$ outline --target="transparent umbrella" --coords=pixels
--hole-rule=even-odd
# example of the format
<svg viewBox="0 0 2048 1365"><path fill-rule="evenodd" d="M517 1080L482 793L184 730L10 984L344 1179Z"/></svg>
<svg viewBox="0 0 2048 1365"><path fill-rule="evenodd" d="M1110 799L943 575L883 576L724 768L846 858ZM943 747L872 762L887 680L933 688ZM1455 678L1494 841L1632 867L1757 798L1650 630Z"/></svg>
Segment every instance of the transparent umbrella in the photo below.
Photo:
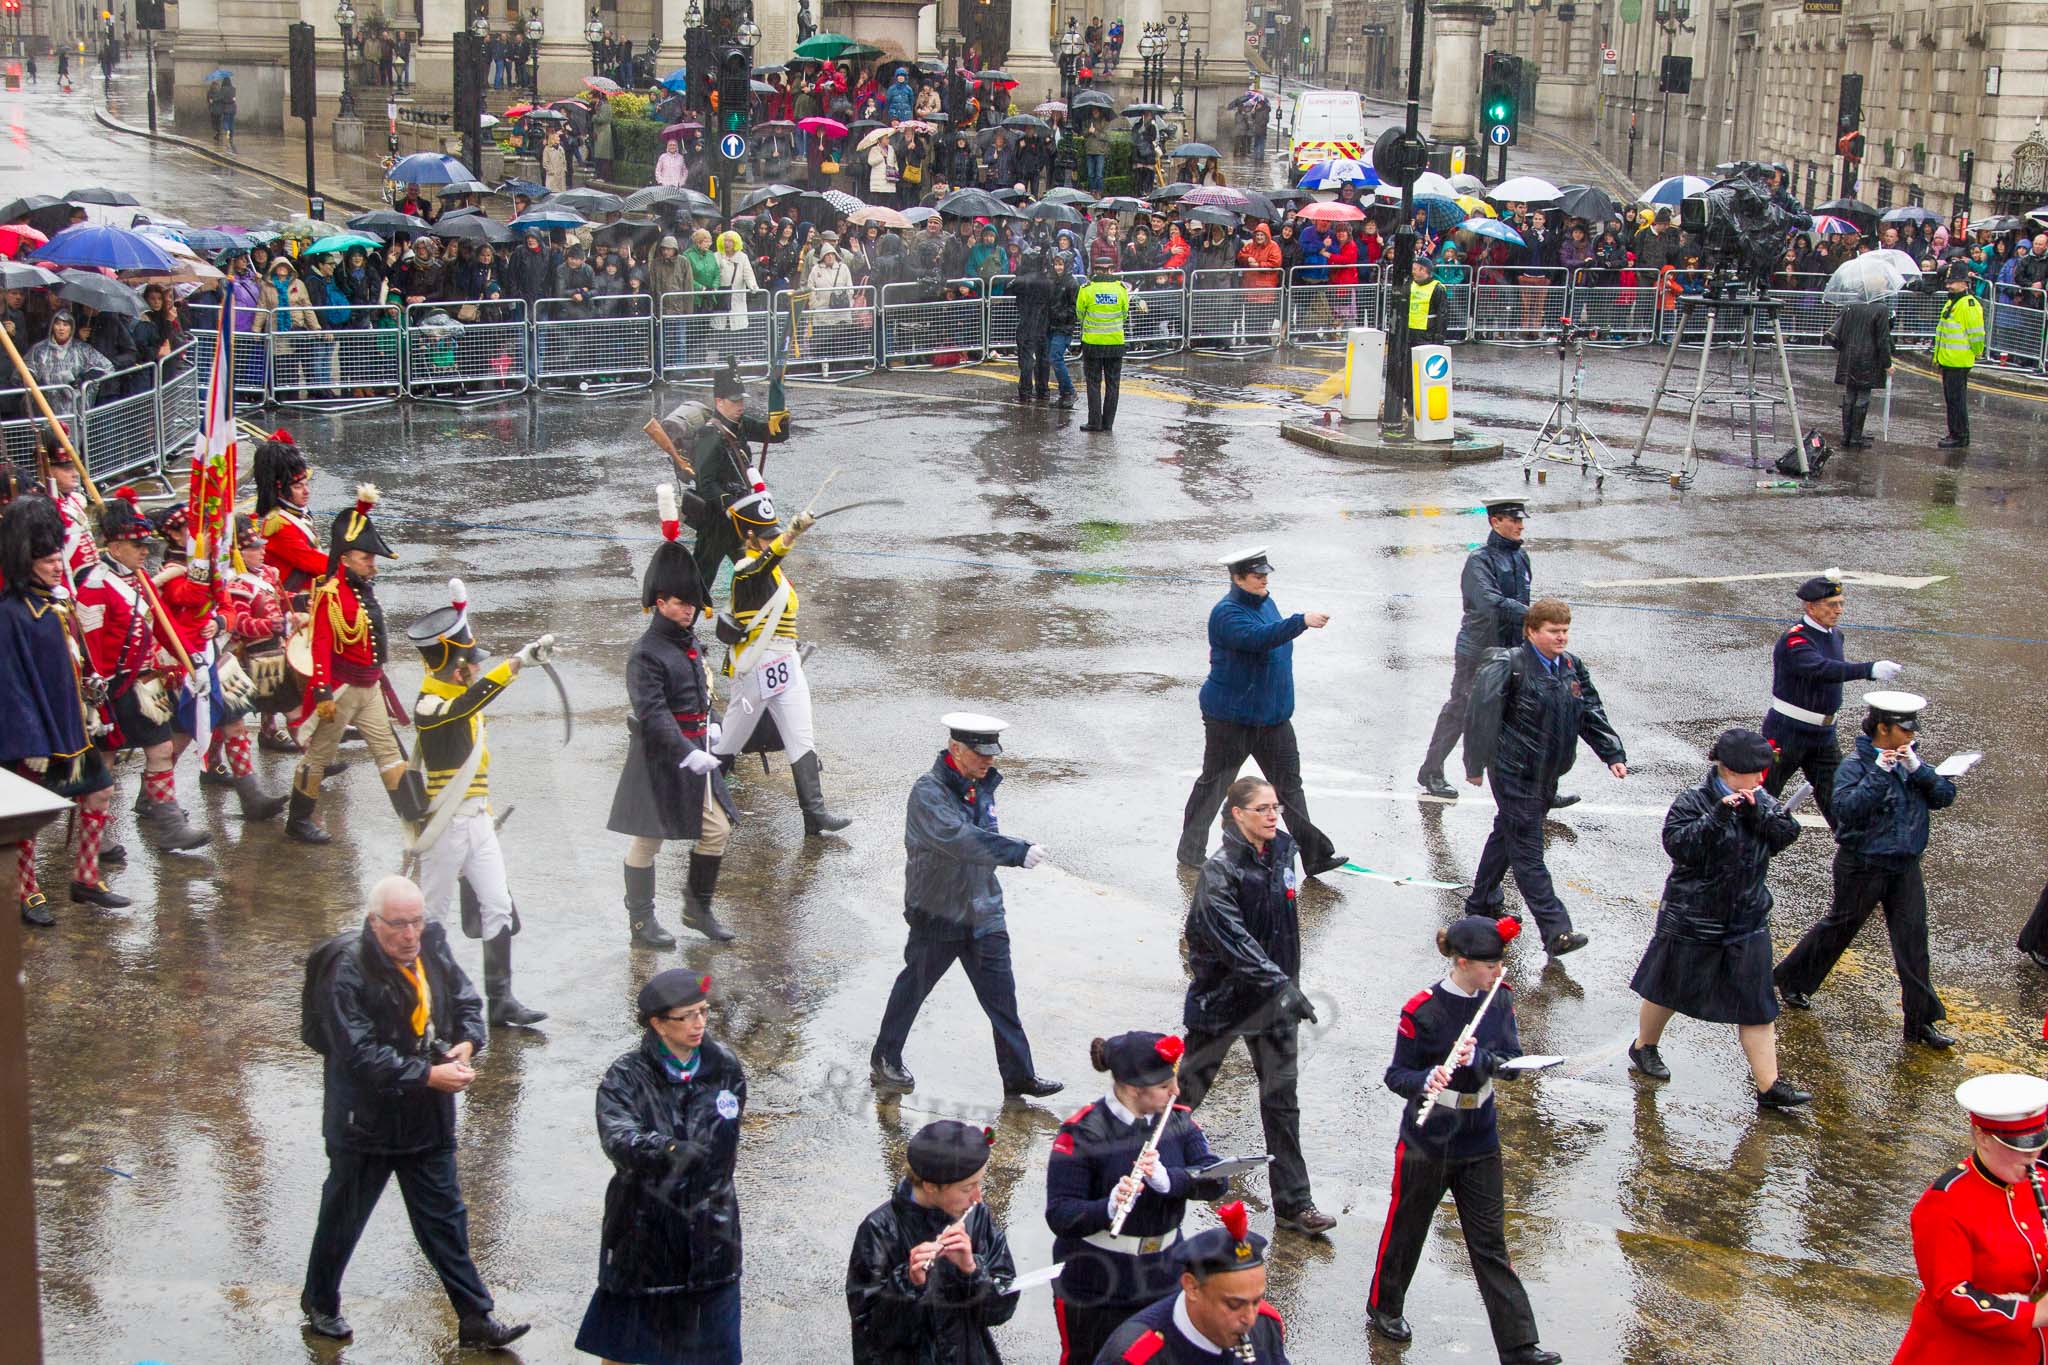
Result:
<svg viewBox="0 0 2048 1365"><path fill-rule="evenodd" d="M1888 249L1865 253L1846 262L1831 275L1823 289L1823 300L1829 303L1843 305L1890 296L1922 277L1921 269L1906 252Z"/></svg>

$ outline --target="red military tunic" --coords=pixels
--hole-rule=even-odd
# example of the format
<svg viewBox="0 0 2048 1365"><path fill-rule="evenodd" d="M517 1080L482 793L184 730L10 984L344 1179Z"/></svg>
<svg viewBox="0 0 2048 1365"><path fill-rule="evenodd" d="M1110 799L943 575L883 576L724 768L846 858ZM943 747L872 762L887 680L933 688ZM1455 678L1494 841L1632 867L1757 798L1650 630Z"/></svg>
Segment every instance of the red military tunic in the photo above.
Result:
<svg viewBox="0 0 2048 1365"><path fill-rule="evenodd" d="M230 629L239 640L254 642L276 639L286 633L286 621L275 572L267 561L262 571L236 571L231 573L227 583Z"/></svg>
<svg viewBox="0 0 2048 1365"><path fill-rule="evenodd" d="M120 573L103 561L94 561L78 579L76 617L84 633L91 670L107 680L109 695L118 695L132 687L138 674L154 667L155 641L148 604L131 578Z"/></svg>
<svg viewBox="0 0 2048 1365"><path fill-rule="evenodd" d="M73 581L98 559L99 551L90 528L87 498L81 491L76 490L54 499L64 525L65 537L63 549L66 567Z"/></svg>
<svg viewBox="0 0 2048 1365"><path fill-rule="evenodd" d="M327 554L320 549L311 523L296 509L276 508L265 517L261 530L265 538L266 567L276 567L282 587L292 594L306 592L315 580L327 572Z"/></svg>
<svg viewBox="0 0 2048 1365"><path fill-rule="evenodd" d="M380 624L358 595L345 570L321 581L313 592L311 604L313 683L306 699L305 716L319 701L332 699L335 690L344 685L378 686L383 660Z"/></svg>
<svg viewBox="0 0 2048 1365"><path fill-rule="evenodd" d="M1911 1218L1915 1257L1923 1286L1894 1365L2039 1365L2048 1358L2048 1334L2032 1326L2034 1307L2029 1298L2048 1286L2048 1239L2032 1189L2026 1185L2006 1186L1982 1172L1972 1156L1938 1178L1916 1203Z"/></svg>
<svg viewBox="0 0 2048 1365"><path fill-rule="evenodd" d="M188 655L195 656L205 649L204 627L215 613L212 586L191 580L181 564L167 567L158 583L158 593ZM180 668L167 650L166 664Z"/></svg>

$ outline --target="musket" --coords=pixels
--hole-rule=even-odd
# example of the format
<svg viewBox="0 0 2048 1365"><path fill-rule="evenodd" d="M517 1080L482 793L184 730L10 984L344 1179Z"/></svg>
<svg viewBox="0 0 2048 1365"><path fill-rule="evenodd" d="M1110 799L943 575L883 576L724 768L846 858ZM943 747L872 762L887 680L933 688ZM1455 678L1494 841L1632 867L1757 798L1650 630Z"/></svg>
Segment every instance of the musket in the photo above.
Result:
<svg viewBox="0 0 2048 1365"><path fill-rule="evenodd" d="M1478 1009L1454 1042L1446 1058L1445 1063L1457 1054L1465 1042L1473 1037L1488 1008L1497 994L1505 977L1504 971L1496 980ZM1427 1097L1416 1121L1417 1130L1425 1126L1439 1103L1438 1098L1449 1088L1447 1083L1445 1088Z"/></svg>

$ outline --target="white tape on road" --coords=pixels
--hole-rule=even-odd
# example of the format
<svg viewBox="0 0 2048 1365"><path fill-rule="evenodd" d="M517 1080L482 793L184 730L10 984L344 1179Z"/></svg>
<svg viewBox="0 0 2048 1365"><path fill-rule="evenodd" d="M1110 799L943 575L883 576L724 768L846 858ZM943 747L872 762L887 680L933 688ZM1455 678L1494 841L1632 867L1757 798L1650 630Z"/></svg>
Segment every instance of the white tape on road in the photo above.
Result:
<svg viewBox="0 0 2048 1365"><path fill-rule="evenodd" d="M1644 578L1608 580L1586 580L1581 586L1588 588L1647 587L1721 584L1778 580L1804 580L1820 572L1791 571L1710 576ZM1843 583L1861 586L1917 590L1945 580L1947 575L1904 576L1844 569L1841 574Z"/></svg>

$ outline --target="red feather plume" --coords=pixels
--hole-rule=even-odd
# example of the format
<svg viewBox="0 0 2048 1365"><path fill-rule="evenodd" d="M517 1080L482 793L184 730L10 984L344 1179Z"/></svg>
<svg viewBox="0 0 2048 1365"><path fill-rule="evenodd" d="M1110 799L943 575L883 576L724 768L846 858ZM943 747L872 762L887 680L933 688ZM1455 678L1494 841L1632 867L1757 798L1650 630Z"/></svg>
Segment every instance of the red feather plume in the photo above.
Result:
<svg viewBox="0 0 2048 1365"><path fill-rule="evenodd" d="M711 987L712 978L708 973L700 978L700 989L708 994Z"/></svg>
<svg viewBox="0 0 2048 1365"><path fill-rule="evenodd" d="M270 439L287 445L295 445L295 441L290 432L280 427L272 433Z"/></svg>
<svg viewBox="0 0 2048 1365"><path fill-rule="evenodd" d="M1178 1063L1184 1055L1185 1047L1183 1040L1176 1036L1168 1035L1155 1042L1155 1053L1164 1061L1170 1064Z"/></svg>
<svg viewBox="0 0 2048 1365"><path fill-rule="evenodd" d="M1504 945L1513 941L1521 933L1522 926L1520 921L1512 917L1502 917L1496 920L1496 928Z"/></svg>
<svg viewBox="0 0 2048 1365"><path fill-rule="evenodd" d="M1248 1214L1243 1200L1237 1200L1219 1207L1217 1211L1223 1225L1235 1242L1241 1243L1247 1241L1249 1229Z"/></svg>

